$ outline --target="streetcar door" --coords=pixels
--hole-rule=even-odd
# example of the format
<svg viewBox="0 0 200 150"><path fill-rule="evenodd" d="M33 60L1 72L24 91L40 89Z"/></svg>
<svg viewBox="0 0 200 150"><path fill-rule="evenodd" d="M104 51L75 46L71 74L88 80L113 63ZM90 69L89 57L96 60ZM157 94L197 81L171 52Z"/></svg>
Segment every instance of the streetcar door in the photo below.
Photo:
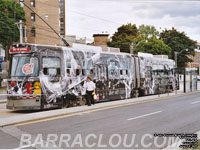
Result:
<svg viewBox="0 0 200 150"><path fill-rule="evenodd" d="M108 66L104 64L97 64L99 65L95 65L96 78L94 79L96 79L96 83L97 95L100 101L102 100L106 100L107 98L107 94L106 90L107 92L108 82Z"/></svg>
<svg viewBox="0 0 200 150"><path fill-rule="evenodd" d="M135 84L137 88L140 88L140 69L139 58L137 57L135 57L135 73L136 81L135 79L136 84Z"/></svg>
<svg viewBox="0 0 200 150"><path fill-rule="evenodd" d="M61 78L61 59L59 57L55 57L51 56L52 57L44 56L46 57L42 57L42 70L44 75L43 75L41 80L43 87L43 95L45 98L47 104L53 103L55 104L59 104L61 103L61 99L56 97L62 92L62 88L60 83L59 82Z"/></svg>

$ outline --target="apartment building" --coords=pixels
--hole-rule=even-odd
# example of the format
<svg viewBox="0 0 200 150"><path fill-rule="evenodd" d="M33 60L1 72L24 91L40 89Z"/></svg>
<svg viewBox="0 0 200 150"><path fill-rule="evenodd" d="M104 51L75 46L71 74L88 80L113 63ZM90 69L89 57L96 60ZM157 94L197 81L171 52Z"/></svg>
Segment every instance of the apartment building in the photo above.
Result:
<svg viewBox="0 0 200 150"><path fill-rule="evenodd" d="M187 67L194 68L199 68L200 66L200 43L197 43L195 50L195 55L194 56L190 56L188 57L192 59L192 62L187 64Z"/></svg>
<svg viewBox="0 0 200 150"><path fill-rule="evenodd" d="M24 3L32 9L34 11L32 11L28 8L25 6L23 6L26 14L26 22L24 25L24 30L26 33L26 37L24 38L24 42L31 43L39 44L52 45L60 45L61 41L61 40L55 32L47 25L45 23L42 19L44 19L56 32L62 36L66 35L65 34L65 0L24 0ZM36 14L43 18L41 19L39 18Z"/></svg>

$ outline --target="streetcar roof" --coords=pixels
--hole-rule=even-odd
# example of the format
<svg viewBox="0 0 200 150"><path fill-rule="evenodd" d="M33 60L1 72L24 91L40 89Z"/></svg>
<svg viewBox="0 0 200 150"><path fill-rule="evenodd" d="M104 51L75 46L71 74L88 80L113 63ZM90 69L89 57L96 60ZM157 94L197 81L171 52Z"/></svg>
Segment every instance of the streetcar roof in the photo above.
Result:
<svg viewBox="0 0 200 150"><path fill-rule="evenodd" d="M56 50L66 51L65 50L81 51L94 53L109 54L114 55L129 56L133 56L132 54L121 52L108 52L102 51L102 48L97 46L93 46L81 44L73 44L73 46L71 47L60 46L54 45L49 45L37 44L27 43L24 43L20 44L15 44L13 47L15 46L20 47L20 45L23 46L32 47L30 48L39 47L43 47L56 48ZM160 58L152 57L154 55L150 54L150 55L144 55L137 54L139 55L134 55L134 56L136 56L145 58L150 59L152 59L160 61L166 61L164 62L168 61L173 62L173 60L169 59L164 59ZM36 51L32 49L30 49L30 52L37 52L37 49ZM27 53L29 53L28 51ZM145 54L144 52L143 54ZM151 58L150 56L151 55Z"/></svg>

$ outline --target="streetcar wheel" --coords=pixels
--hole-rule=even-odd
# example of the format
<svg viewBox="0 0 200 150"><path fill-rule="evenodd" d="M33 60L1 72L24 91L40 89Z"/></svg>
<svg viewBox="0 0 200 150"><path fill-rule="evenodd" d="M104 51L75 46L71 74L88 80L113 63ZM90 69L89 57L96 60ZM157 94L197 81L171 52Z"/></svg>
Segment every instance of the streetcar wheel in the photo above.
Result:
<svg viewBox="0 0 200 150"><path fill-rule="evenodd" d="M139 93L138 90L133 90L131 93L131 98L135 98L139 97Z"/></svg>
<svg viewBox="0 0 200 150"><path fill-rule="evenodd" d="M84 96L82 96L82 99L80 101L80 106L82 106L86 105L86 97Z"/></svg>

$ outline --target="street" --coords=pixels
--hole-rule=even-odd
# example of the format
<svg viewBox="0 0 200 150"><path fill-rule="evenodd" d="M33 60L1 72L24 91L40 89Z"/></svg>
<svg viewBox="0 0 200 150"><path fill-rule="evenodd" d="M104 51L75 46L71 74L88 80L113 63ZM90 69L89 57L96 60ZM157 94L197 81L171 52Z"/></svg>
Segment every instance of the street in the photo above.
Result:
<svg viewBox="0 0 200 150"><path fill-rule="evenodd" d="M170 98L163 100L159 100L138 104L131 104L127 106L118 107L105 110L101 110L94 112L90 112L79 114L75 116L68 117L57 119L48 119L39 121L35 123L31 122L15 126L11 126L5 127L0 129L0 148L3 149L10 148L8 149L19 148L20 146L20 140L21 134L29 134L34 137L37 137L38 134L42 134L43 139L47 138L49 134L55 134L59 137L63 134L69 134L73 140L77 135L81 135L84 140L88 134L93 134L94 137L96 136L102 138L101 145L107 145L106 148L113 148L111 144L108 144L109 140L112 135L117 134L123 136L128 135L128 143L130 143L132 134L135 134L136 136L134 144L130 149L137 148L161 149L169 146L165 144L159 147L155 145L155 141L153 144L153 139L148 136L142 141L147 144L152 143L149 147L144 147L144 144L141 143L142 137L147 134L153 135L156 133L187 133L191 134L200 131L200 108L200 93L192 94ZM99 148L96 144L92 147L88 147L83 143L82 147L80 147L80 142L73 145L71 140L71 146L69 143L69 147L65 144L61 144L61 147L58 141L56 141L57 148L92 148L95 149ZM20 148L42 148L37 145L30 145ZM117 147L117 149L128 148L122 144ZM162 138L159 138L157 143L162 143ZM89 141L89 143L94 143L94 138ZM117 142L116 137L113 143ZM51 148L52 144L51 146L46 148Z"/></svg>
<svg viewBox="0 0 200 150"><path fill-rule="evenodd" d="M6 100L6 92L0 92L0 103L2 100Z"/></svg>

